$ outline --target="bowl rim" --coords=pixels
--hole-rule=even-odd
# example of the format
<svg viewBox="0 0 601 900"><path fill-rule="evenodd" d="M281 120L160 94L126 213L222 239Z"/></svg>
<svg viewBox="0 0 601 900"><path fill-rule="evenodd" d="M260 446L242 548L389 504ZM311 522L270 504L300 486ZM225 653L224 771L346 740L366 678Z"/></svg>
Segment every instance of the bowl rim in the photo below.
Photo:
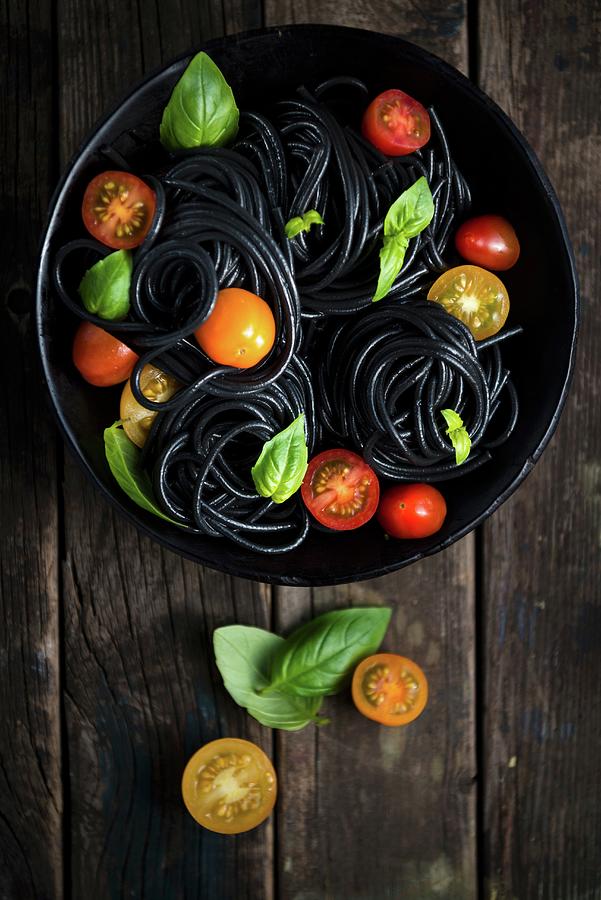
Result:
<svg viewBox="0 0 601 900"><path fill-rule="evenodd" d="M576 348L581 316L580 290L574 254L560 202L547 174L531 145L504 110L480 88L454 66L435 54L397 35L346 26L300 23L258 28L210 39L197 48L178 55L168 63L156 67L128 88L94 124L71 155L51 196L44 222L37 260L35 326L36 338L43 376L54 416L63 438L87 476L105 499L141 532L179 556L217 571L254 581L276 585L313 587L352 583L389 574L448 548L479 526L511 496L528 475L544 451L558 425L574 375ZM234 562L215 563L182 549L169 536L159 532L106 488L77 441L61 407L47 352L43 318L44 294L48 280L47 267L57 205L67 187L77 161L97 135L142 88L202 50L209 52L213 48L254 38L281 37L286 34L302 31L336 35L346 34L390 41L407 57L419 58L421 62L440 71L443 77L457 83L492 115L498 126L504 128L523 153L524 159L538 180L550 205L566 253L573 306L574 322L571 334L567 369L555 411L535 449L501 492L483 511L446 539L393 563L368 567L347 577L341 576L323 577L296 575L276 575L261 570L260 555L254 553L256 572L239 571Z"/></svg>

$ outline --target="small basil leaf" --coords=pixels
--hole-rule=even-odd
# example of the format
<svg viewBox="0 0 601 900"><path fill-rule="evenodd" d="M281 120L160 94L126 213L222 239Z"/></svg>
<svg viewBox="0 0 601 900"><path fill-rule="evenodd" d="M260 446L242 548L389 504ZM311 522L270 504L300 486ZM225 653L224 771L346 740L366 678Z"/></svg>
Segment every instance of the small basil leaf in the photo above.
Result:
<svg viewBox="0 0 601 900"><path fill-rule="evenodd" d="M463 421L460 415L456 411L449 409L440 410L448 426L446 432L450 439L455 451L456 465L460 465L468 458L471 448L471 439L466 429L463 425Z"/></svg>
<svg viewBox="0 0 601 900"><path fill-rule="evenodd" d="M281 503L290 498L300 487L308 465L308 454L305 436L305 417L302 413L286 428L264 444L260 455L251 473L257 492L264 497L269 497L276 503Z"/></svg>
<svg viewBox="0 0 601 900"><path fill-rule="evenodd" d="M84 306L87 311L104 319L113 321L122 319L128 314L130 303L129 296L132 268L132 256L127 250L119 250L109 254L88 269L80 283L78 290Z"/></svg>
<svg viewBox="0 0 601 900"><path fill-rule="evenodd" d="M372 302L376 302L384 298L389 292L402 268L409 241L402 236L395 236L397 237L385 238L383 246L380 252L380 270L375 294L372 299Z"/></svg>
<svg viewBox="0 0 601 900"><path fill-rule="evenodd" d="M268 685L271 660L274 654L285 642L283 638L262 629L239 625L232 625L216 629L213 635L213 644L217 666L222 676L225 687L236 703L245 708L251 716L265 726L295 732L310 723L323 724L323 720L316 715L321 703L321 698L297 697L277 692L265 696L260 692Z"/></svg>
<svg viewBox="0 0 601 900"><path fill-rule="evenodd" d="M173 521L160 510L156 504L149 476L141 465L141 452L127 436L120 426L120 422L116 422L110 427L104 430L105 453L111 472L124 492L140 507L167 521Z"/></svg>
<svg viewBox="0 0 601 900"><path fill-rule="evenodd" d="M232 141L238 131L239 113L232 91L218 67L206 53L200 51L191 61L176 85L164 111L160 128L160 140L168 150L187 149L205 146L221 146Z"/></svg>
<svg viewBox="0 0 601 900"><path fill-rule="evenodd" d="M423 175L412 186L405 190L391 206L384 220L384 237L402 235L409 239L415 237L429 225L434 213L434 206L431 191L426 179Z"/></svg>
<svg viewBox="0 0 601 900"><path fill-rule="evenodd" d="M306 212L301 216L294 217L287 222L285 226L285 233L287 238L291 239L295 237L302 231L308 232L313 224L324 224L324 220L318 211L313 209Z"/></svg>
<svg viewBox="0 0 601 900"><path fill-rule="evenodd" d="M319 616L298 629L281 645L275 650L272 662L270 682L262 696L271 696L272 691L289 693L305 697L318 697L338 692L343 688L356 665L360 660L377 651L383 638L390 620L392 610L382 607L367 607L332 611Z"/></svg>

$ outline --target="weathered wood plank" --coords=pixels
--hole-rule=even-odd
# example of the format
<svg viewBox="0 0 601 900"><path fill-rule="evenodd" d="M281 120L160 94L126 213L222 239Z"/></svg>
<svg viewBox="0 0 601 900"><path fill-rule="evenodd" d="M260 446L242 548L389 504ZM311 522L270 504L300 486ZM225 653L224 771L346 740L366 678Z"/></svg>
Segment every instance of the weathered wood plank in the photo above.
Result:
<svg viewBox="0 0 601 900"><path fill-rule="evenodd" d="M445 553L386 579L334 589L277 589L276 622L283 631L313 614L336 606L389 603L396 609L385 646L422 662L432 686L432 698L425 716L407 729L385 729L358 716L347 695L328 702L332 725L278 738L278 766L283 788L277 819L278 879L281 898L399 898L419 900L443 895L447 900L467 900L476 896L475 806L476 802L473 675L474 663L474 572L473 537L469 537ZM467 69L466 5L437 2L410 4L339 2L285 2L266 0L266 24L309 21L350 25L399 34Z"/></svg>
<svg viewBox="0 0 601 900"><path fill-rule="evenodd" d="M481 0L480 18L481 85L509 112L536 149L559 193L573 240L582 287L583 317L575 382L559 431L529 480L485 527L484 639L485 689L484 749L485 753L485 871L488 898L557 898L563 900L601 897L599 812L601 805L599 770L601 715L598 688L601 677L601 466L599 448L601 429L601 360L600 261L601 133L598 114L601 89L601 8L592 2L525 4L512 0Z"/></svg>
<svg viewBox="0 0 601 900"><path fill-rule="evenodd" d="M0 898L58 898L62 896L61 763L59 673L58 517L57 513L56 434L44 396L35 343L35 283L37 244L54 175L52 153L52 75L53 39L50 3L6 2L0 14L0 46L2 97L0 104L0 347L1 382L4 387L0 415L0 708L3 712L0 739Z"/></svg>
<svg viewBox="0 0 601 900"><path fill-rule="evenodd" d="M266 588L205 571L161 550L122 521L87 483L73 462L67 461L65 476L66 551L65 580L66 683L72 806L71 823L73 896L89 897L89 883L95 883L94 897L129 896L269 899L272 895L273 861L271 824L236 839L209 834L193 822L182 805L179 785L183 766L193 751L205 741L227 734L251 738L271 752L271 735L235 706L222 687L212 661L211 635L215 626L236 620L269 627L271 593ZM226 8L219 3L140 4L139 13L128 4L112 2L94 10L71 0L61 0L58 11L63 24L59 49L61 94L62 154L65 159L99 114L144 72L228 29L244 27L243 18L225 21ZM249 4L248 27L256 23L255 4Z"/></svg>

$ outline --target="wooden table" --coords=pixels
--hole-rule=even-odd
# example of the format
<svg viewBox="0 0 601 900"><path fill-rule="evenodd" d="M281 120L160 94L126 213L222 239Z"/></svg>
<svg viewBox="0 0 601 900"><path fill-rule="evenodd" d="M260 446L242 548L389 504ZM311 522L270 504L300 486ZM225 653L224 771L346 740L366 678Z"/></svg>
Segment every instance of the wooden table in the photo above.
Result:
<svg viewBox="0 0 601 900"><path fill-rule="evenodd" d="M0 33L1 84L0 123L2 417L0 423L1 584L0 615L0 898L120 898L124 897L322 900L535 900L593 900L601 897L601 300L601 120L601 6L593 0L452 0L244 0L96 0L3 0ZM382 580L333 589L273 589L199 568L162 550L127 525L92 488L64 448L48 411L33 341L35 254L50 195L66 162L99 115L147 72L218 34L295 21L335 22L399 34L451 61L481 85L516 121L542 159L564 205L580 272L584 311L577 374L559 431L528 481L485 526L442 554ZM386 601L396 609L386 645L423 661L433 691L427 713L409 729L381 729L358 718L346 696L331 702L332 725L295 734L264 730L231 702L211 659L211 631L235 620L284 631L320 609ZM186 759L205 740L230 733L259 742L275 760L282 788L276 814L266 826L234 839L210 834L194 824L181 805L178 782Z"/></svg>

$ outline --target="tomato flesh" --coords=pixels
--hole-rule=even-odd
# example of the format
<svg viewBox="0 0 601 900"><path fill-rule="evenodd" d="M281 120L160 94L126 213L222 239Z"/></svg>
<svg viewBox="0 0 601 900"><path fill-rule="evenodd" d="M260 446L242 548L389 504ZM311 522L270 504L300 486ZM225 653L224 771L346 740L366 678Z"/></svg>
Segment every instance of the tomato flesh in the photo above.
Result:
<svg viewBox="0 0 601 900"><path fill-rule="evenodd" d="M149 231L154 217L156 206L156 196L154 191L138 177L127 172L107 171L95 177L86 188L82 206L82 215L85 226L92 236L104 244L114 249L131 249L141 244Z"/></svg>
<svg viewBox="0 0 601 900"><path fill-rule="evenodd" d="M385 154L391 156L407 155L424 146L430 138L430 117L423 105L401 90L393 89L384 92L376 97L366 109L362 122L362 132L365 138Z"/></svg>
<svg viewBox="0 0 601 900"><path fill-rule="evenodd" d="M515 231L510 223L501 216L491 215L483 215L464 222L457 231L455 238L456 249L460 254L467 261L485 268L500 271L507 270L514 266L520 256L520 245Z"/></svg>
<svg viewBox="0 0 601 900"><path fill-rule="evenodd" d="M357 709L365 716L381 724L392 726L405 725L417 718L426 706L428 697L428 686L426 677L421 668L411 660L396 654L379 653L367 658L358 665L353 675L352 696Z"/></svg>
<svg viewBox="0 0 601 900"><path fill-rule="evenodd" d="M275 341L276 329L275 320L270 306L261 298L246 290L238 288L227 288L219 291L215 306L208 319L196 329L195 334L197 341L206 354L216 363L239 368L248 368L256 365L269 354Z"/></svg>
<svg viewBox="0 0 601 900"><path fill-rule="evenodd" d="M95 386L110 386L118 384L128 379L138 358L137 354L120 341L101 328L89 322L84 322L79 326L74 339L72 354L73 362L84 379Z"/></svg>
<svg viewBox="0 0 601 900"><path fill-rule="evenodd" d="M247 831L262 823L271 813L277 797L277 779L272 763L261 749L249 741L233 738L224 738L209 743L200 748L188 762L182 777L182 793L185 804L192 817L201 825L209 830L223 834L235 834Z"/></svg>
<svg viewBox="0 0 601 900"><path fill-rule="evenodd" d="M435 281L428 293L428 300L432 300L442 305L446 311L462 321L469 328L475 340L481 340L496 334L504 325L508 315L510 306L508 293L502 281L494 274L478 266L465 264L448 270Z"/></svg>
<svg viewBox="0 0 601 900"><path fill-rule="evenodd" d="M301 487L301 494L306 507L321 524L336 530L351 530L359 527L371 519L377 508L379 497L379 483L375 473L359 455L344 449L335 449L320 453L310 462Z"/></svg>
<svg viewBox="0 0 601 900"><path fill-rule="evenodd" d="M440 530L445 519L447 511L446 503L442 494L433 485L419 483L397 485L390 488L384 493L380 502L377 518L381 526L390 536L401 539L418 539L430 536Z"/></svg>
<svg viewBox="0 0 601 900"><path fill-rule="evenodd" d="M157 412L153 412L142 406L134 397L129 379L123 389L120 402L120 417L124 430L131 441L141 448L145 443ZM175 378L151 365L145 365L140 374L140 387L143 395L152 401L158 403L167 401L174 395L181 386Z"/></svg>

